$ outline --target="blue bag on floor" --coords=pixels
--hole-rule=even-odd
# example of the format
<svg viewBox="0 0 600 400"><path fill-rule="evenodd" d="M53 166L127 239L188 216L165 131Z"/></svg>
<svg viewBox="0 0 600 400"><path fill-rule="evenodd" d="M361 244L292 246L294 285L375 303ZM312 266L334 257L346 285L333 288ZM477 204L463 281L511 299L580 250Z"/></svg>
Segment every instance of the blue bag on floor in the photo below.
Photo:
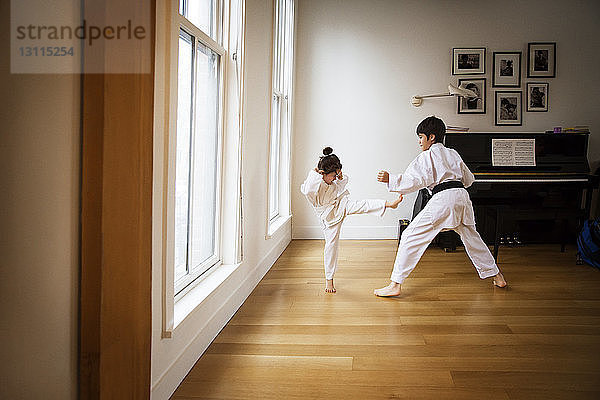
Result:
<svg viewBox="0 0 600 400"><path fill-rule="evenodd" d="M577 239L578 251L581 257L586 263L598 268L600 268L600 219L584 221L583 227Z"/></svg>

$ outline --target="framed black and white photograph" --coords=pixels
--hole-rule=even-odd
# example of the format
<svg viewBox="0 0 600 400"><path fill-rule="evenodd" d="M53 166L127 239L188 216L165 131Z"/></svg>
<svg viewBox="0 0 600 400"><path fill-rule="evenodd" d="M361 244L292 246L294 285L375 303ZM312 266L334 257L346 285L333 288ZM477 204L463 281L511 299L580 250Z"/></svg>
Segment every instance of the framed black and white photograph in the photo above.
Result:
<svg viewBox="0 0 600 400"><path fill-rule="evenodd" d="M518 126L522 125L522 91L497 91L495 94L495 125L513 125Z"/></svg>
<svg viewBox="0 0 600 400"><path fill-rule="evenodd" d="M492 87L520 87L521 83L521 52L493 52L493 72Z"/></svg>
<svg viewBox="0 0 600 400"><path fill-rule="evenodd" d="M528 82L527 85L527 108L526 108L528 112L548 112L548 95L549 83L544 83Z"/></svg>
<svg viewBox="0 0 600 400"><path fill-rule="evenodd" d="M546 43L528 43L528 77L535 77L554 78L556 73L556 43L552 42Z"/></svg>
<svg viewBox="0 0 600 400"><path fill-rule="evenodd" d="M486 48L453 48L452 53L452 75L481 74L485 74L485 58Z"/></svg>
<svg viewBox="0 0 600 400"><path fill-rule="evenodd" d="M469 98L458 96L458 114L486 114L486 78L477 78L475 79L458 79L458 87L473 91L478 96L473 98Z"/></svg>

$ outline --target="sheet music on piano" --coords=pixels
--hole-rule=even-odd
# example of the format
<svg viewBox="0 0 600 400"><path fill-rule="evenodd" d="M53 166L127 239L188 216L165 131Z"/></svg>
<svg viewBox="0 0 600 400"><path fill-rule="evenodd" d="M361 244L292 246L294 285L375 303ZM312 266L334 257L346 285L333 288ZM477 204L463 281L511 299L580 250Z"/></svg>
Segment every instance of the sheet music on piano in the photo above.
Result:
<svg viewBox="0 0 600 400"><path fill-rule="evenodd" d="M528 139L524 138L516 139L500 139L492 138L492 166L536 166L535 153L535 139Z"/></svg>

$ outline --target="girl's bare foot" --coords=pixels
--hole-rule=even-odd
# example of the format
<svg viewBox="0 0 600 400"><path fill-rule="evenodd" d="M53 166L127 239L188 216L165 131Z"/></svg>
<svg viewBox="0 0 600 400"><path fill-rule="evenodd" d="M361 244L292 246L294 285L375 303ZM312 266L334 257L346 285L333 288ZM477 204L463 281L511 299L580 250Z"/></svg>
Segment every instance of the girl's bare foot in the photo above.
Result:
<svg viewBox="0 0 600 400"><path fill-rule="evenodd" d="M392 281L389 285L383 288L377 289L374 290L374 294L377 296L382 297L387 297L396 296L400 295L401 291L401 284Z"/></svg>
<svg viewBox="0 0 600 400"><path fill-rule="evenodd" d="M326 285L325 292L330 293L335 293L336 291L336 290L333 283L333 279L329 280L326 279Z"/></svg>
<svg viewBox="0 0 600 400"><path fill-rule="evenodd" d="M391 208L395 209L403 199L403 195L400 195L396 200L389 202L391 201L386 201L385 207L386 206L387 208Z"/></svg>
<svg viewBox="0 0 600 400"><path fill-rule="evenodd" d="M502 273L499 272L493 279L493 284L498 287L503 288L507 286L507 283L502 274Z"/></svg>

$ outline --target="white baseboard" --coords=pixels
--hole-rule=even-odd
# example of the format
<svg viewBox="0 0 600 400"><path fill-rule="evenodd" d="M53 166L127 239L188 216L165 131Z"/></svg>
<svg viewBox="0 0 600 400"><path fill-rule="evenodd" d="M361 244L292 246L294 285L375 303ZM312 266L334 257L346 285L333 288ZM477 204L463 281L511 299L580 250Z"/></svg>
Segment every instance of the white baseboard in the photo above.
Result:
<svg viewBox="0 0 600 400"><path fill-rule="evenodd" d="M258 284L264 276L281 255L285 249L289 245L291 233L289 223L281 238L257 265L249 271L245 268L241 268L232 274L230 284L226 282L212 293L211 297L225 300L219 300L219 305L211 315L208 311L211 305L208 303L205 310L202 304L199 309L193 312L206 313L206 322L203 326L198 328L198 332L190 342L180 353L171 364L167 370L153 386L151 390L151 400L158 400L168 399L174 392L200 357Z"/></svg>
<svg viewBox="0 0 600 400"><path fill-rule="evenodd" d="M359 239L363 240L372 239L397 239L398 226L343 226L341 232L340 239ZM293 226L292 237L294 239L323 239L323 233L320 226Z"/></svg>

